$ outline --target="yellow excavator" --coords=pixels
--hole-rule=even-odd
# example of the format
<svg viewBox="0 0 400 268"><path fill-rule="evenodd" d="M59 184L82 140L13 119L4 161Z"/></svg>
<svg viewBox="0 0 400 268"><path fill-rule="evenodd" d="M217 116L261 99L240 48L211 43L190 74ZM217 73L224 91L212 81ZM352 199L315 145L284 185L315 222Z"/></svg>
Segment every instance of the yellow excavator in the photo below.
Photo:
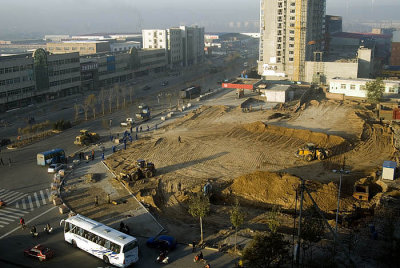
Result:
<svg viewBox="0 0 400 268"><path fill-rule="evenodd" d="M304 146L298 149L295 155L296 155L296 157L302 158L307 161L309 162L316 159L321 160L323 160L327 158L329 154L328 150L327 150L323 148L318 148L315 144L311 143L309 143Z"/></svg>
<svg viewBox="0 0 400 268"><path fill-rule="evenodd" d="M80 135L75 138L74 144L79 145L90 145L90 144L98 142L100 140L100 136L96 133L92 132L88 132L90 131L83 129L81 130L80 131Z"/></svg>

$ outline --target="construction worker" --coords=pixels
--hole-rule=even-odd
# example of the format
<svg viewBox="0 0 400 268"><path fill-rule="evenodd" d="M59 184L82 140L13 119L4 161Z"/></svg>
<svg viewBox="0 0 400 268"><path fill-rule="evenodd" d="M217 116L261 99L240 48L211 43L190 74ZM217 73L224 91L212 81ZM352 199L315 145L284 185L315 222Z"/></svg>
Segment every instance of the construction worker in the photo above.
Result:
<svg viewBox="0 0 400 268"><path fill-rule="evenodd" d="M95 153L93 149L92 151L91 154L92 158L92 162L93 161L95 157Z"/></svg>
<svg viewBox="0 0 400 268"><path fill-rule="evenodd" d="M94 200L95 203L95 206L98 206L98 197L96 194L95 198L95 202Z"/></svg>
<svg viewBox="0 0 400 268"><path fill-rule="evenodd" d="M110 204L111 202L110 194L107 194L107 203Z"/></svg>
<svg viewBox="0 0 400 268"><path fill-rule="evenodd" d="M178 136L178 142L181 143L181 138L182 137Z"/></svg>

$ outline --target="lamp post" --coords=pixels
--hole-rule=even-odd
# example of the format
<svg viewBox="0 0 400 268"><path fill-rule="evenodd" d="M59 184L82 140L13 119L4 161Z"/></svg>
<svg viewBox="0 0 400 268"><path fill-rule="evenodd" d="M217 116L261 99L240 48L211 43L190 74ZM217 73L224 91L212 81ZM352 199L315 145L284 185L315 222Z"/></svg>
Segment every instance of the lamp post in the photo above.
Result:
<svg viewBox="0 0 400 268"><path fill-rule="evenodd" d="M340 198L341 190L342 178L343 174L348 174L351 172L347 170L344 170L343 168L339 170L333 170L334 173L339 173L340 175L339 187L338 192L337 209L336 214L336 218L335 231L337 237L338 221L340 205Z"/></svg>

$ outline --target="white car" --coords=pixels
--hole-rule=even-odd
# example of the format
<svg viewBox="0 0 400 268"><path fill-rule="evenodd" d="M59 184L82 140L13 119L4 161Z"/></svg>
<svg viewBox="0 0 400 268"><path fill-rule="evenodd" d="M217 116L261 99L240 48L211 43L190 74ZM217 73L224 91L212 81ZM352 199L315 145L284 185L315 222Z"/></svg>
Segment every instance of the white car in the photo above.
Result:
<svg viewBox="0 0 400 268"><path fill-rule="evenodd" d="M64 168L64 165L60 163L56 163L58 164L51 164L48 168L48 173L55 173L59 171L60 169Z"/></svg>

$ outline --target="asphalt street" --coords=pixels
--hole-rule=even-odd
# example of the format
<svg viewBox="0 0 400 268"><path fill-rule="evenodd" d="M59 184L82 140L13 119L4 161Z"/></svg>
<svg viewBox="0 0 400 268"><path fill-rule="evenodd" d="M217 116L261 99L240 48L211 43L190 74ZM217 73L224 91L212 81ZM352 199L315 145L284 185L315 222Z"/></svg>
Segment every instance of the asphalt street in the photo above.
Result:
<svg viewBox="0 0 400 268"><path fill-rule="evenodd" d="M0 267L105 267L102 261L81 251L71 247L63 241L62 229L58 227L53 234L47 235L42 232L37 240L31 237L28 230L21 230L18 225L19 217L24 217L28 226L36 225L39 232L43 230L44 225L49 222L53 227L59 226L59 221L67 216L59 214L58 209L50 203L50 186L52 175L47 173L47 169L36 165L36 153L56 148L63 148L68 156L81 148L72 144L80 129L87 129L98 132L107 139L109 133L102 125L102 121L112 119L113 123L112 134L121 133L125 130L118 125L127 117L132 117L137 108L132 106L124 110L117 111L112 114L82 123L68 130L49 138L20 149L12 150L2 149L0 156L5 164L0 166L0 198L4 198L8 205L0 210ZM136 98L140 98L153 107L152 113L157 114L166 109L170 104L166 101L158 101L156 96L163 89L160 84L162 80L168 80L170 89L180 90L185 82L198 75L199 70L193 69L180 77L151 77L141 83L151 85L151 91L136 91ZM21 114L15 113L9 115L8 120L20 119L27 115L34 115L38 122L45 119L54 120L62 118L71 120L74 116L73 103L70 98L66 101L58 100L43 107L37 108L41 111L45 110L50 113L37 116L34 108ZM47 263L41 263L23 257L23 250L38 243L44 243L56 251L56 257ZM199 265L193 264L192 255L187 247L180 245L177 250L170 255L172 262L168 267L199 267ZM211 251L203 251L206 257L210 259L215 267L233 267L232 257ZM158 253L141 246L142 257L136 267L157 267L154 262ZM223 78L221 73L208 74L207 78L199 81L203 88L217 88L216 81ZM0 136L15 136L17 128L23 126L22 121L10 127L0 129ZM224 73L226 77L236 76L241 71L243 64L241 60L237 65ZM152 127L157 123L161 123L158 117L147 123ZM177 100L176 96L171 102L175 104ZM8 164L11 158L11 165Z"/></svg>

